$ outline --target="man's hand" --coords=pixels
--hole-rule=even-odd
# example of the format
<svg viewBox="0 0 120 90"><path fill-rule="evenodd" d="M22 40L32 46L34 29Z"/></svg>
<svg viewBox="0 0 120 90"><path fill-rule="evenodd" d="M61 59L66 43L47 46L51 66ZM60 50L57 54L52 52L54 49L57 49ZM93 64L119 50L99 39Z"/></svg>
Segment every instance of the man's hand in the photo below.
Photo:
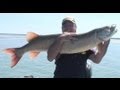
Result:
<svg viewBox="0 0 120 90"><path fill-rule="evenodd" d="M106 41L99 44L98 45L99 52L108 47L109 43L110 43L110 39Z"/></svg>
<svg viewBox="0 0 120 90"><path fill-rule="evenodd" d="M64 43L63 42L74 40L79 40L73 36L77 36L76 35L75 33L70 33L66 32L62 34L57 38L61 41L60 42Z"/></svg>

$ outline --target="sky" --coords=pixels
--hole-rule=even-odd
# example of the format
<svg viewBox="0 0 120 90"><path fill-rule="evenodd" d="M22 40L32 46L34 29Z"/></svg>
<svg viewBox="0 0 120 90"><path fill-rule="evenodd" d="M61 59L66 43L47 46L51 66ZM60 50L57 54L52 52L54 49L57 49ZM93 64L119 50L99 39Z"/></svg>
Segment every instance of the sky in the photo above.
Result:
<svg viewBox="0 0 120 90"><path fill-rule="evenodd" d="M49 34L55 34L62 33L61 26L62 21L64 17L70 16L74 18L77 24L77 33L83 33L92 30L96 28L102 27L108 25L116 24L118 31L113 37L119 37L120 39L120 13L0 13L0 33L9 33L26 34L28 32L32 32L37 33L42 35Z"/></svg>

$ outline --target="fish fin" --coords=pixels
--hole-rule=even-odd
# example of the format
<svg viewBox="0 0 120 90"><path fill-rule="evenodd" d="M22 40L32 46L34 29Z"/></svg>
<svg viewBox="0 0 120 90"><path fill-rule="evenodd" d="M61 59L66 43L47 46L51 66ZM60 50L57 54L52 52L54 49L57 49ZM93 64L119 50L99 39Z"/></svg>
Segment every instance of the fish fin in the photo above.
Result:
<svg viewBox="0 0 120 90"><path fill-rule="evenodd" d="M33 59L36 57L37 57L40 52L36 51L30 51L30 58Z"/></svg>
<svg viewBox="0 0 120 90"><path fill-rule="evenodd" d="M12 55L11 57L12 59L11 64L11 68L15 66L19 61L21 59L22 55L20 56L21 55L17 55L17 50L14 48L9 48L4 50L2 50L6 53Z"/></svg>
<svg viewBox="0 0 120 90"><path fill-rule="evenodd" d="M39 35L33 32L28 32L26 36L28 42L29 42L34 39L38 37L39 37Z"/></svg>

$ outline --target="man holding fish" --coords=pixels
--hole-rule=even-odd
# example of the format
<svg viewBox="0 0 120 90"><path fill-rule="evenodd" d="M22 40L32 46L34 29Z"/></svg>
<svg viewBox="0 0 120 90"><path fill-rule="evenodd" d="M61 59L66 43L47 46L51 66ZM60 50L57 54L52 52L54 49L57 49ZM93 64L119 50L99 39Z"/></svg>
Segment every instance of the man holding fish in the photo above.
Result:
<svg viewBox="0 0 120 90"><path fill-rule="evenodd" d="M95 29L89 32L82 34L76 34L77 26L75 21L74 18L68 17L67 17L63 19L62 24L62 34L44 35L39 35L35 33L31 32L28 32L26 36L28 42L27 44L20 47L14 48L8 48L3 51L6 51L4 52L12 55L11 67L13 67L18 63L21 58L26 52L30 52L30 57L33 58L37 56L41 51L47 51L47 57L50 62L54 60L55 60L56 67L55 70L54 74L54 78L91 78L91 71L90 65L87 64L87 60L89 59L95 63L100 63L100 62L105 55L107 51L108 46L110 42L110 38L118 31L115 28L115 26L110 26L112 27L107 26L100 28ZM91 49L95 47L97 47L97 51Z"/></svg>
<svg viewBox="0 0 120 90"><path fill-rule="evenodd" d="M101 43L97 46L98 48L98 52L96 52L92 50L88 50L84 52L80 53L66 54L60 54L60 50L62 49L62 44L63 46L64 42L66 42L70 40L76 40L76 38L74 38L74 34L70 34L72 33L76 33L77 26L74 19L75 18L67 17L63 19L62 26L62 30L63 34L59 36L56 40L51 46L48 51L48 60L51 61L55 59L56 68L54 74L54 78L91 78L91 66L88 66L87 63L87 59L89 59L93 61L93 62L99 64L103 57L106 53L110 40L107 41L103 43ZM64 32L68 32L69 33L64 33Z"/></svg>

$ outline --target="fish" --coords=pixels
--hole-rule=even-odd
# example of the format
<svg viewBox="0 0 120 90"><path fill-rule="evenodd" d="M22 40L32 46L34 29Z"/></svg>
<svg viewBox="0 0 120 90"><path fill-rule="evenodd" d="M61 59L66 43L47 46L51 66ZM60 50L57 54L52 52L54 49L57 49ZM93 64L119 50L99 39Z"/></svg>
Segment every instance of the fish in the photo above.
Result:
<svg viewBox="0 0 120 90"><path fill-rule="evenodd" d="M90 31L83 33L74 35L73 37L77 38L77 40L72 40L65 42L64 43L62 48L60 52L62 54L70 54L74 53L83 52L90 49L95 47L96 46L100 43L104 41L107 41L108 40L117 32L116 25L112 25L110 26L106 26L98 28L96 28ZM32 32L28 32L26 35L26 40L27 38L28 43L20 47L12 48L7 48L3 50L6 53L11 55L11 68L15 66L19 61L23 55L27 52L29 52L30 58L32 58L32 59L38 56L39 53L43 51L47 51L52 44L53 44L60 34L54 34L44 35L40 35L36 33Z"/></svg>

